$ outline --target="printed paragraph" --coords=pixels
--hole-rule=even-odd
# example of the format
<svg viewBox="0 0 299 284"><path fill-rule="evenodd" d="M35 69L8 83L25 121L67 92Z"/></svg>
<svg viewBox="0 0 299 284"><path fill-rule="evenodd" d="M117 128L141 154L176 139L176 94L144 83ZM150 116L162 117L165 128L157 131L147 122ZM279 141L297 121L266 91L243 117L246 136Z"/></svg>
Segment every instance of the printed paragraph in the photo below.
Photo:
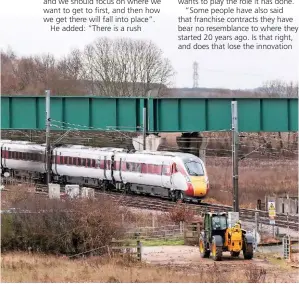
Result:
<svg viewBox="0 0 299 284"><path fill-rule="evenodd" d="M177 38L179 50L210 50L242 50L286 50L293 49L294 39L297 35L298 30L293 17L289 15L294 7L294 0L177 0L183 9L181 9L182 13L177 17Z"/></svg>
<svg viewBox="0 0 299 284"><path fill-rule="evenodd" d="M49 25L49 30L55 32L82 32L90 30L96 32L138 32L142 31L143 26L155 21L155 16L160 13L161 0L43 0L43 21Z"/></svg>

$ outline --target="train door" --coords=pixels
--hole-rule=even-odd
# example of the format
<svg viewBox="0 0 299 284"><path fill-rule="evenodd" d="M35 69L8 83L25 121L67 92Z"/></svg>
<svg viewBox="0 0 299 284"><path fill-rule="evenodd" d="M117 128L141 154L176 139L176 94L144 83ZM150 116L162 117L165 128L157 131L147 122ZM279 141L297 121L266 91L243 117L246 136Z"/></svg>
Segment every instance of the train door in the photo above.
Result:
<svg viewBox="0 0 299 284"><path fill-rule="evenodd" d="M168 162L163 162L162 167L162 171L161 180L162 186L166 188L170 188L172 187L171 184L171 170L170 163Z"/></svg>
<svg viewBox="0 0 299 284"><path fill-rule="evenodd" d="M119 180L122 181L123 181L122 174L122 164L123 158L120 158L118 168L115 170L119 172Z"/></svg>
<svg viewBox="0 0 299 284"><path fill-rule="evenodd" d="M0 160L1 165L1 169L6 167L6 160L8 157L8 151L6 147L3 147L0 149L1 153L1 162Z"/></svg>
<svg viewBox="0 0 299 284"><path fill-rule="evenodd" d="M107 161L106 160L106 156L104 156L103 164L102 168L103 168L104 179L107 180L106 169Z"/></svg>
<svg viewBox="0 0 299 284"><path fill-rule="evenodd" d="M125 158L121 158L120 161L120 177L122 182L125 183L127 182L126 165L126 158L124 157Z"/></svg>

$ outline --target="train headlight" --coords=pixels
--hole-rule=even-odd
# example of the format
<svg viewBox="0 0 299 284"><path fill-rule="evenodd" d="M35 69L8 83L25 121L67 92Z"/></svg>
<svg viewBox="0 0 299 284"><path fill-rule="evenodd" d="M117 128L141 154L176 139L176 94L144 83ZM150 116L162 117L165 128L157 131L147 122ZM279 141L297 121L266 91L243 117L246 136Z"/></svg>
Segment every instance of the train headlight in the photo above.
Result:
<svg viewBox="0 0 299 284"><path fill-rule="evenodd" d="M187 176L185 176L185 178L187 182L191 182L190 178Z"/></svg>

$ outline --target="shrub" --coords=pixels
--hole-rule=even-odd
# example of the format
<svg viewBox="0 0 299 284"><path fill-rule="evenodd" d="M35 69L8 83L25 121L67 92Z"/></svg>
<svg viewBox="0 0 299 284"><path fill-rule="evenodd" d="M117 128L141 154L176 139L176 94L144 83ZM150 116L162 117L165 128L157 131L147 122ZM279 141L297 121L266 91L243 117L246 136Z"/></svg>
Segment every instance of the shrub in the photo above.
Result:
<svg viewBox="0 0 299 284"><path fill-rule="evenodd" d="M92 200L49 200L34 197L29 200L23 200L17 204L16 208L30 211L26 213L1 214L1 237L2 238L1 247L2 251L21 250L38 251L47 253L64 254L77 254L98 248L107 246L110 242L112 238L122 238L124 231L120 218L121 211L117 205L112 201L104 198Z"/></svg>
<svg viewBox="0 0 299 284"><path fill-rule="evenodd" d="M172 221L176 223L183 222L188 222L192 221L195 215L195 212L191 209L181 202L179 201L174 207L169 210L169 216Z"/></svg>

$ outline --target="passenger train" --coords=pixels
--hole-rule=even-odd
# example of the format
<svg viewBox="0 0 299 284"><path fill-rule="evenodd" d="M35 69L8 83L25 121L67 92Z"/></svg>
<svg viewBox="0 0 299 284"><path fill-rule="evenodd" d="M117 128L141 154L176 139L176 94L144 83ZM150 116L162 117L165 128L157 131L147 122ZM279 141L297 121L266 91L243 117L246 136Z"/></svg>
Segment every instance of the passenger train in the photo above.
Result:
<svg viewBox="0 0 299 284"><path fill-rule="evenodd" d="M108 190L112 189L129 193L133 193L164 197L174 201L181 200L191 200L199 202L206 196L209 190L209 182L207 172L204 164L202 160L194 155L180 152L148 151L139 151L131 152L122 148L99 148L76 145L64 145L55 147L51 149L51 178L53 183L68 184L75 184ZM23 141L2 140L0 143L1 151L1 175L18 177L25 176L36 180L40 182L46 182L47 169L46 156L46 145Z"/></svg>

